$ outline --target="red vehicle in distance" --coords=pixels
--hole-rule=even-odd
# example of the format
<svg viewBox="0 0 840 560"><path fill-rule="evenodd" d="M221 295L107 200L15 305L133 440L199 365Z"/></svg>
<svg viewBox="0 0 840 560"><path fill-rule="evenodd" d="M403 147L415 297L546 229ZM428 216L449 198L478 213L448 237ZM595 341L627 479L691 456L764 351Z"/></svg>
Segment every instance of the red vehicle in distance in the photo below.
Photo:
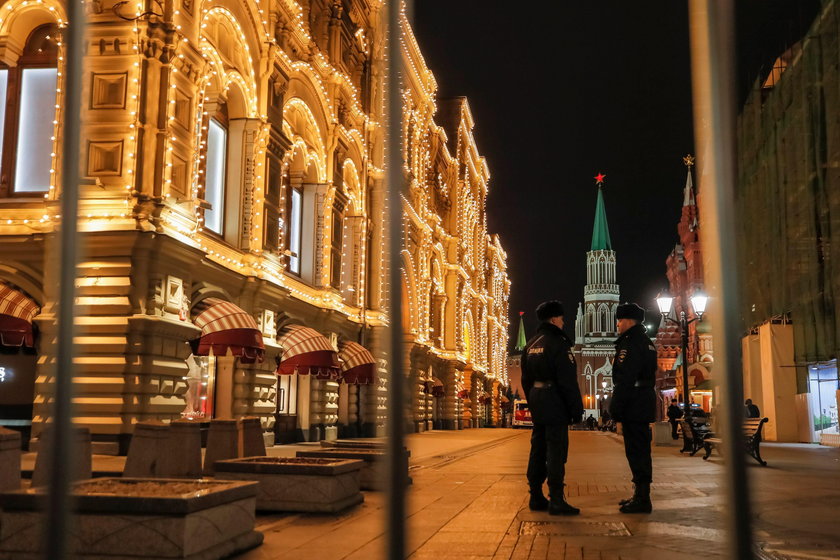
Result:
<svg viewBox="0 0 840 560"><path fill-rule="evenodd" d="M516 399L513 404L513 408L514 414L512 424L513 428L522 427L532 427L533 425L530 412L527 401L523 399Z"/></svg>

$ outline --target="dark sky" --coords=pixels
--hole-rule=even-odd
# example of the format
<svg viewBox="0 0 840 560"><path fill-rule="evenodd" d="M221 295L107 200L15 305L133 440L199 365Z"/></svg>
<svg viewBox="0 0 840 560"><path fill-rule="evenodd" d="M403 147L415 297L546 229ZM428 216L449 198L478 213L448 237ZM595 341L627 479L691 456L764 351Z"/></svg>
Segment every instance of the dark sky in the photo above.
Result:
<svg viewBox="0 0 840 560"><path fill-rule="evenodd" d="M692 120L687 3L675 0L555 2L496 3L485 0L415 0L414 28L427 62L437 78L441 97L467 95L476 121L475 139L491 170L488 204L489 231L500 235L507 254L511 282L511 324L514 331L519 310L525 310L528 333L537 325L533 310L544 299L564 301L568 332L585 284L585 254L590 245L597 190L593 178L599 171L606 175L604 194L622 300L637 301L654 316L656 292L667 285L664 261L676 242L686 171L681 157L694 152ZM745 91L766 60L772 62L780 46L806 26L819 3L806 0L746 0L739 5L741 91Z"/></svg>

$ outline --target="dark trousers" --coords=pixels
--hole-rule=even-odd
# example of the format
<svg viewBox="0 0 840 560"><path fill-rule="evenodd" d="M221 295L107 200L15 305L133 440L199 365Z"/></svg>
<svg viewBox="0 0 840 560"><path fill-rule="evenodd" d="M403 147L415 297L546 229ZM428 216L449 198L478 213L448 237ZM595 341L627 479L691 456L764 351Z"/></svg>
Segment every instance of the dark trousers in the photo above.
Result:
<svg viewBox="0 0 840 560"><path fill-rule="evenodd" d="M636 484L645 483L650 484L652 480L651 437L651 431L648 423L627 422L623 422L622 426L626 456L633 476L632 481Z"/></svg>
<svg viewBox="0 0 840 560"><path fill-rule="evenodd" d="M672 429L671 436L672 434L672 439L676 440L679 439L678 431L678 427L679 421L675 419L673 419L669 420Z"/></svg>
<svg viewBox="0 0 840 560"><path fill-rule="evenodd" d="M549 491L551 496L562 498L565 472L565 464L567 460L569 443L568 428L567 424L551 425L534 423L531 438L531 447L527 472L527 479L531 487L541 487L544 481L548 478Z"/></svg>

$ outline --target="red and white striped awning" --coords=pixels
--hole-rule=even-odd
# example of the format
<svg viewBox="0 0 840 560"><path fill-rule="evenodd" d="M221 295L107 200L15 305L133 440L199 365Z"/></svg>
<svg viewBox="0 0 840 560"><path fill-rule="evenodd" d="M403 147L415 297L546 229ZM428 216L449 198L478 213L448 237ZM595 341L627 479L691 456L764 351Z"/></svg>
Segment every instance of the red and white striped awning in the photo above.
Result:
<svg viewBox="0 0 840 560"><path fill-rule="evenodd" d="M342 380L346 383L352 384L363 385L374 383L376 379L376 363L374 358L370 351L360 344L350 341L342 341L339 345L339 351L338 355L341 361Z"/></svg>
<svg viewBox="0 0 840 560"><path fill-rule="evenodd" d="M34 338L32 322L39 311L38 305L32 300L21 292L9 286L0 283L0 345L10 347L25 347L34 348Z"/></svg>
<svg viewBox="0 0 840 560"><path fill-rule="evenodd" d="M314 329L300 325L290 325L282 329L282 333L277 342L283 349L282 358L276 371L277 375L309 374L321 379L338 379L340 369L336 353L329 340Z"/></svg>
<svg viewBox="0 0 840 560"><path fill-rule="evenodd" d="M198 303L196 307L199 311L194 321L195 325L202 330L201 337L191 342L194 355L207 355L212 351L215 356L224 356L229 352L233 355L239 357L241 362L246 363L262 362L264 358L264 345L262 339L262 334L252 316L234 304L217 298L208 298Z"/></svg>

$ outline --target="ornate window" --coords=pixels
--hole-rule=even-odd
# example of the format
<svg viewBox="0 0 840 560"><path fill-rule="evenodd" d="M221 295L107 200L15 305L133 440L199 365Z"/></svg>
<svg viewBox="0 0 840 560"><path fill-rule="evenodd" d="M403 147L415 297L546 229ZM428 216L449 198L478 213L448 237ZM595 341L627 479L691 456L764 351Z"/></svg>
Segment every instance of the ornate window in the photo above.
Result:
<svg viewBox="0 0 840 560"><path fill-rule="evenodd" d="M272 154L268 154L266 163L268 171L264 203L264 220L263 224L264 238L263 243L264 249L268 252L276 253L283 247L282 240L284 229L284 223L280 213L283 205L284 181L282 164L278 158Z"/></svg>
<svg viewBox="0 0 840 560"><path fill-rule="evenodd" d="M57 95L58 29L54 23L35 28L29 36L16 66L10 68L0 65L0 143L0 196L43 194L49 190L51 182L54 133Z"/></svg>
<svg viewBox="0 0 840 560"><path fill-rule="evenodd" d="M219 235L224 235L224 225L226 186L226 164L228 148L228 118L227 107L226 103L220 103L215 115L208 120L205 165L205 180L204 199L209 203L209 207L204 210L204 227Z"/></svg>
<svg viewBox="0 0 840 560"><path fill-rule="evenodd" d="M301 249L303 206L303 194L300 188L290 186L287 198L286 218L287 232L286 241L289 258L287 267L289 272L298 275L301 273Z"/></svg>

